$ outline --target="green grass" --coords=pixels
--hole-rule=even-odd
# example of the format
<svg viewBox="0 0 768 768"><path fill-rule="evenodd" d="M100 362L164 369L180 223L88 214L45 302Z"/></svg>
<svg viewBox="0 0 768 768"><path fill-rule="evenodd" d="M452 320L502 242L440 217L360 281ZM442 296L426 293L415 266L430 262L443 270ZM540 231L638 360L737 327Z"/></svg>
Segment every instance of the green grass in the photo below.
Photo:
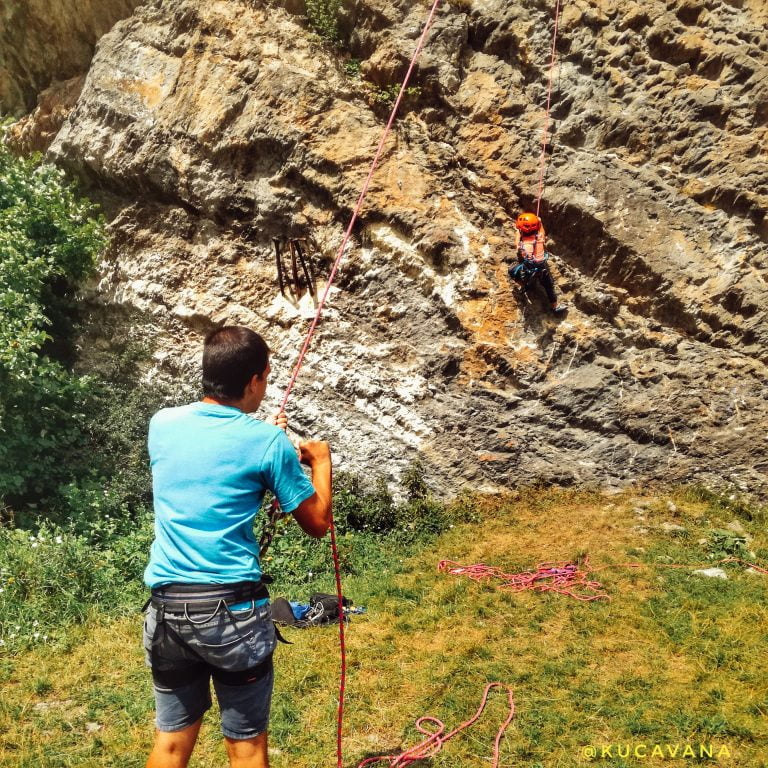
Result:
<svg viewBox="0 0 768 768"><path fill-rule="evenodd" d="M461 524L404 556L401 550L377 551L370 542L356 553L355 568L344 580L344 591L369 612L350 623L345 765L352 766L371 753L401 750L420 741L414 719L431 713L452 729L475 712L485 683L497 680L513 685L518 713L501 746L501 765L510 768L713 764L762 768L768 727L768 674L764 662L768 648L768 579L727 564L728 581L695 576L691 570L658 567L670 563L711 564L710 534L738 518L752 540L746 545L757 554L768 546L759 510L737 513L732 507L686 490L642 497L645 533L637 532L637 500L628 495L608 499L594 493L530 491L508 500L487 500L473 506L474 522ZM140 649L138 615L107 621L94 616L86 626L69 628L65 641L0 658L0 766L142 766L153 734L151 687ZM271 726L272 768L311 768L334 765L338 641L335 627L289 632L294 645L279 647ZM509 593L436 571L438 559L489 563L512 571L545 560L568 559L586 550L593 566L641 561L641 569L608 568L596 574L612 599L584 604L556 594ZM428 764L436 768L487 766L495 733L506 712L502 697L496 694L479 724L454 739ZM729 759L626 757L584 759L585 745L662 745L711 744L729 749ZM192 766L226 765L214 712L209 715ZM325 573L290 589L292 599L333 585ZM684 526L687 535L663 532L664 521ZM311 557L328 554L321 543Z"/></svg>

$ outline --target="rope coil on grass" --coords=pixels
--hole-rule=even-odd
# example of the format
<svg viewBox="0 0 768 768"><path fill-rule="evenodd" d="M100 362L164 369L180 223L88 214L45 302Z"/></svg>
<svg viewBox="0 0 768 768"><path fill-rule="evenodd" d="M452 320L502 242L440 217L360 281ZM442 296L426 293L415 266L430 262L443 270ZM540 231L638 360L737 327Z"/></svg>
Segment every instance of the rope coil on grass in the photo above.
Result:
<svg viewBox="0 0 768 768"><path fill-rule="evenodd" d="M445 724L434 716L425 716L418 718L415 722L416 729L427 737L422 742L398 754L377 756L368 758L359 763L358 768L381 762L387 763L390 768L402 768L418 761L431 758L441 751L445 743L462 731L468 728L480 718L486 706L491 691L495 688L506 691L508 702L508 715L498 730L494 743L494 749L491 767L497 768L500 760L500 743L515 714L513 691L508 685L498 682L493 682L486 685L479 707L473 716L453 730L447 733ZM434 725L437 730L431 731L424 726L428 723Z"/></svg>
<svg viewBox="0 0 768 768"><path fill-rule="evenodd" d="M438 563L437 569L450 574L464 576L474 581L481 582L495 580L500 581L498 588L519 592L528 590L538 592L555 592L586 602L610 598L600 583L589 578L590 568L586 559L581 567L573 562L547 562L538 564L535 569L514 573L508 573L499 568L480 563L466 566L450 560L443 560Z"/></svg>
<svg viewBox="0 0 768 768"><path fill-rule="evenodd" d="M761 574L768 575L768 569L736 557L729 557L717 561L695 564L650 563L630 562L590 567L588 558L583 559L581 566L568 561L558 562L547 562L538 564L535 569L514 573L508 573L497 567L483 564L464 565L450 560L440 560L436 569L458 576L464 576L476 582L499 581L497 589L506 589L516 592L528 591L543 592L554 592L585 602L603 599L607 600L611 599L601 583L588 577L591 573L612 568L630 568L653 567L679 569L704 568L731 563L739 563Z"/></svg>

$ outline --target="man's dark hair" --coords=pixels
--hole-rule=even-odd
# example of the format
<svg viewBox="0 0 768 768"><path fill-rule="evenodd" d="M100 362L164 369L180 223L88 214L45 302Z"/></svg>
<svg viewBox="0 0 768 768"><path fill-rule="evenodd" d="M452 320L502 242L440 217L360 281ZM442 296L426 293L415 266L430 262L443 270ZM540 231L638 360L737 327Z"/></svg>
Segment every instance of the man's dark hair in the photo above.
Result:
<svg viewBox="0 0 768 768"><path fill-rule="evenodd" d="M222 400L238 400L243 396L246 386L254 375L262 375L267 367L269 355L269 348L261 336L248 328L240 326L225 326L211 332L205 339L203 357L203 395Z"/></svg>

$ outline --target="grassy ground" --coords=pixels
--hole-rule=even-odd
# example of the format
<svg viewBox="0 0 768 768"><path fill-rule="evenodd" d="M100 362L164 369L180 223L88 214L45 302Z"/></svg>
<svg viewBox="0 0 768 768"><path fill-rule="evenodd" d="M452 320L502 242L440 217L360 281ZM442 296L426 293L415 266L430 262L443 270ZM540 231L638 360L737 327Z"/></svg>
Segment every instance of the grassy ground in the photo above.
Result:
<svg viewBox="0 0 768 768"><path fill-rule="evenodd" d="M768 540L763 521L737 505L728 506L694 493L607 496L561 492L526 492L516 499L483 501L479 522L456 527L431 546L401 564L395 551L391 567L347 578L344 591L369 612L353 620L348 633L350 663L345 734L345 765L352 766L369 754L402 749L420 740L412 721L427 713L441 718L450 729L474 713L486 682L508 682L514 689L518 713L502 744L501 765L511 768L715 764L753 768L768 766L768 600L768 578L727 565L728 581L652 565L638 569L608 568L598 574L612 600L585 604L556 594L512 594L435 571L439 559L493 564L514 572L544 560L572 559L588 551L593 566L630 561L652 563L702 563L714 549L736 551L739 541L713 532L736 520L753 539L747 545L764 564L768 559ZM0 766L47 768L55 766L142 766L152 735L152 698L148 674L142 665L137 616L72 630L63 644L0 659ZM335 718L338 653L336 628L290 631L294 645L279 647L271 736L273 768L311 768L335 765ZM505 713L504 701L497 694L477 727L451 741L429 765L439 768L488 765L494 736ZM194 766L226 766L215 717L211 712L192 762ZM720 759L681 757L686 747L710 746ZM626 746L648 757L618 757ZM650 757L656 743L665 751L665 758ZM599 749L594 761L584 755L590 745ZM602 746L612 745L610 757L600 758ZM677 746L678 758L667 756Z"/></svg>

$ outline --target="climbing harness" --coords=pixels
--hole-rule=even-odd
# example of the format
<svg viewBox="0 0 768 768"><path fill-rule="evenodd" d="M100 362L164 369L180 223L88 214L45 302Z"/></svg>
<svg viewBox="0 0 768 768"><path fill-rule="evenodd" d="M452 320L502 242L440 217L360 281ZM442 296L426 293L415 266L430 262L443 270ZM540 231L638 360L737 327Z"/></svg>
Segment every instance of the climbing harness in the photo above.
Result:
<svg viewBox="0 0 768 768"><path fill-rule="evenodd" d="M534 281L541 276L546 262L546 256L545 259L539 262L526 259L510 268L509 273L511 279L520 285L522 290L526 291L530 289Z"/></svg>
<svg viewBox="0 0 768 768"><path fill-rule="evenodd" d="M278 284L281 294L286 298L286 288L297 300L306 290L313 296L315 292L315 277L309 252L308 242L306 238L293 238L286 241L279 238L273 238L275 249L276 267Z"/></svg>
<svg viewBox="0 0 768 768"><path fill-rule="evenodd" d="M494 750L491 768L498 768L500 756L500 741L515 715L515 707L512 689L507 685L497 682L487 684L479 707L472 717L453 730L446 734L444 723L435 717L427 716L418 718L415 723L416 729L427 737L422 742L396 755L378 756L368 758L359 763L358 768L362 768L380 762L385 762L392 768L401 768L416 762L434 757L439 752L447 741L476 722L484 711L491 690L495 688L506 691L508 700L508 715L498 731L494 743ZM429 723L435 726L436 730L430 731L424 726Z"/></svg>
<svg viewBox="0 0 768 768"><path fill-rule="evenodd" d="M517 264L508 268L509 276L518 286L520 290L520 298L528 304L532 304L529 294L536 282L540 283L552 305L552 312L558 314L565 310L565 306L556 304L557 299L554 281L548 269L547 264L549 254L545 251L539 259L524 258Z"/></svg>
<svg viewBox="0 0 768 768"><path fill-rule="evenodd" d="M241 685L261 679L272 672L272 653L250 668L239 670L225 670L211 663L190 644L191 636L177 624L180 620L194 633L196 627L210 622L217 616L226 614L231 622L237 622L230 606L251 602L250 612L237 612L240 620L250 619L257 611L256 601L269 599L269 593L265 583L260 581L228 584L170 584L152 589L151 596L142 607L142 613L151 605L154 610L154 629L149 640L148 652L155 684L164 688L175 688L189 683L191 679L210 676L227 685Z"/></svg>
<svg viewBox="0 0 768 768"><path fill-rule="evenodd" d="M728 563L739 563L768 576L768 569L735 557L730 557L718 561L696 564L644 563L632 562L591 567L587 557L579 564L570 562L544 563L538 564L535 569L514 573L506 573L502 569L480 563L466 566L449 560L443 560L438 563L437 569L453 575L466 577L474 581L481 582L496 580L500 582L497 588L519 592L528 590L538 592L554 592L585 602L611 598L600 582L589 578L590 574L610 568L630 568L653 567L678 569L705 568Z"/></svg>

